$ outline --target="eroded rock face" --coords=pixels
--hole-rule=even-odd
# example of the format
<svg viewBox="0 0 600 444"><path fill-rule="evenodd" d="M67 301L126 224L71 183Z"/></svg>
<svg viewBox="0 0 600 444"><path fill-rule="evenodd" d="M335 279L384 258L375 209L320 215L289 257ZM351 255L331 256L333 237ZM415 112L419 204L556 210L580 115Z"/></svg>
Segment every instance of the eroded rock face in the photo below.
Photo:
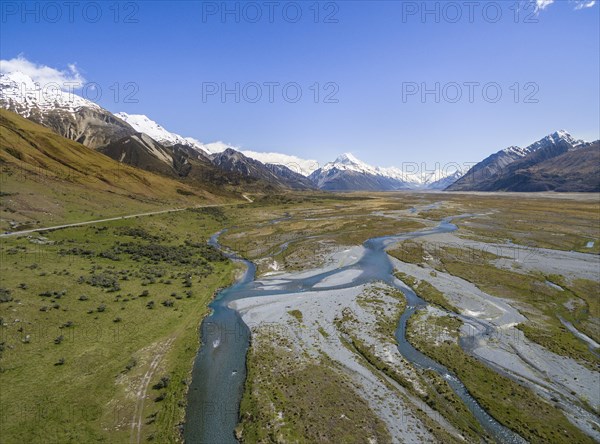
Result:
<svg viewBox="0 0 600 444"><path fill-rule="evenodd" d="M67 138L71 139L91 148L96 149L136 133L136 131L129 125L103 109L80 108L73 112L65 111L59 109L53 110L44 114L32 114L29 119L48 127L60 135Z"/></svg>

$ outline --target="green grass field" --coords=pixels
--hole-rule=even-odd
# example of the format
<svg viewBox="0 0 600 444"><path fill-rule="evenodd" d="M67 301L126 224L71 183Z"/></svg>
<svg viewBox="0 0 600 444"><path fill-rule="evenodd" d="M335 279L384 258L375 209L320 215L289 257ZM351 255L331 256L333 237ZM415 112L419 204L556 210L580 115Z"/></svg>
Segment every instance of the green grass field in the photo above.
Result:
<svg viewBox="0 0 600 444"><path fill-rule="evenodd" d="M198 349L198 327L215 290L231 282L235 267L219 253L206 245L207 237L223 227L223 214L213 209L189 211L60 230L38 236L2 239L1 285L5 301L0 306L1 327L0 392L2 442L127 442L139 432L130 425L135 421L142 422L141 441L151 436L158 442L174 442L178 435L177 425L183 420L186 388L193 359ZM165 387L152 388L164 377L169 379ZM140 393L146 390L149 395L142 406Z"/></svg>

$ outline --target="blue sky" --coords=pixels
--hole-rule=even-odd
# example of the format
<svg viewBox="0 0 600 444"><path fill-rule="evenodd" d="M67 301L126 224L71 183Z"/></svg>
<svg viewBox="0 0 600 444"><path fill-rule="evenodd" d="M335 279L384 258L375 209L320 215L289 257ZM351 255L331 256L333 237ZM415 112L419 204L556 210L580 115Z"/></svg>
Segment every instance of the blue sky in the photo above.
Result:
<svg viewBox="0 0 600 444"><path fill-rule="evenodd" d="M146 2L98 3L82 2L70 12L64 5L59 12L41 1L26 5L31 12L25 15L20 2L2 2L1 59L23 57L34 63L66 71L72 63L87 82L97 82L103 92L97 102L111 111L145 114L171 131L207 142L221 140L247 149L282 152L326 162L347 151L371 164L398 167L404 162L447 163L477 162L492 152L510 145L524 146L557 129L566 129L576 136L590 140L600 138L599 38L600 7L594 0L537 0L538 5L513 2L477 2L471 19L465 2L425 2L431 12L439 7L439 14L421 15L423 2L319 2L316 18L314 2L277 2L271 21L267 2L229 2L228 9L239 8L239 21L233 13L222 17L221 2ZM240 86L239 104L234 95L206 94L212 87L234 89L237 82ZM439 104L432 93L421 98L421 87L433 90L439 82ZM131 82L135 83L137 103L125 103L126 94L134 92ZM301 99L292 104L298 86L302 92ZM469 100L468 82L472 82L473 101ZM258 84L263 95L254 104ZM274 91L272 103L269 99L269 81ZM494 5L502 5L499 19ZM121 94L113 96L116 83ZM262 18L255 20L257 6ZM498 90L502 98L493 102ZM302 16L294 23L298 10ZM315 90L320 91L315 104Z"/></svg>

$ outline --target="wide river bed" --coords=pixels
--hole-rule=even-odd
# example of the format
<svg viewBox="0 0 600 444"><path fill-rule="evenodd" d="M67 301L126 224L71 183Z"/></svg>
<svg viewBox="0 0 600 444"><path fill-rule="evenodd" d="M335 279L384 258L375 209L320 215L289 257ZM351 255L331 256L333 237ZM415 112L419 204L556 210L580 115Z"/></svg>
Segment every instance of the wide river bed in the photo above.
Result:
<svg viewBox="0 0 600 444"><path fill-rule="evenodd" d="M224 251L231 259L243 262L247 267L243 276L233 285L219 292L210 306L213 312L203 321L201 328L202 343L194 365L188 399L184 437L187 443L237 443L233 432L238 422L239 405L243 392L246 375L246 356L250 342L250 332L237 311L229 307L230 302L248 297L265 297L284 294L291 296L308 291L326 292L330 290L349 288L377 281L383 281L401 290L407 298L407 307L400 319L396 333L399 352L416 367L432 369L445 378L487 432L499 443L523 443L523 439L494 420L469 394L460 380L443 366L424 355L409 344L405 336L407 319L418 309L426 307L427 303L393 277L393 267L384 248L398 241L457 230L451 222L452 218L446 218L436 227L403 234L369 239L364 244L364 254L356 263L327 270L315 270L301 273L303 277L277 280L276 286L263 285L269 278L255 282L255 266L250 262L236 257L234 253ZM219 248L218 239L222 231L211 238L210 243Z"/></svg>

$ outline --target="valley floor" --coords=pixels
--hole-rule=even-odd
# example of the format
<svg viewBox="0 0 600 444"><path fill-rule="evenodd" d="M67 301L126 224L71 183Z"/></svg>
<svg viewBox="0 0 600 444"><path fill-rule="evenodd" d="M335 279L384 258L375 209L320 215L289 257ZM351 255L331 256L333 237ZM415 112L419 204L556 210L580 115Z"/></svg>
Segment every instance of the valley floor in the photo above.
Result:
<svg viewBox="0 0 600 444"><path fill-rule="evenodd" d="M570 225L551 233L540 233L535 212L567 196L536 198L529 210L515 206L515 213L531 217L529 231L513 229L510 213L491 219L496 199L504 208L514 197L497 195L480 197L484 202L473 202L474 196L453 197L452 201L434 201L444 196L423 196L422 203L403 209L386 208L362 214L399 221L397 233L408 220L426 230L447 214L466 215L456 221L460 228L455 233L432 234L389 247L398 286L408 286L430 303L409 318L407 337L416 348L448 367L493 418L530 442L592 442L600 440L599 356L597 343L600 321L597 299L599 282L600 256L567 250L565 239L557 242L563 249L541 248L556 241L553 237L571 237L573 249L583 251L598 240L596 204L584 196L574 196L565 213L547 217L543 224L567 223L577 219L585 234L575 241L577 228ZM316 365L337 372L340 379L350 379L355 395L366 401L373 415L384 423L390 437L383 438L369 428L348 442L389 442L479 442L479 438L491 439L468 411L463 411L451 389L426 370L410 363L398 349L395 334L398 319L407 304L403 295L381 281L365 285L358 279L362 272L358 264L364 252L363 247L318 245L305 263L290 260L299 252L289 250L292 244L299 251L323 239L308 228L298 240L288 238L286 227L299 222L295 216L255 233L248 242L273 244L272 254L257 258L264 275L256 281L260 288L273 292L327 271L334 272L305 291L239 299L232 304L252 330L253 344L247 360L251 371L242 407L239 435L244 442L296 441L311 442L301 430L319 429L324 443L339 440L344 421L352 422L355 410L332 398L320 402L281 389L306 367ZM301 419L309 410L331 408L330 402L338 406L338 416L310 423ZM516 239L486 238L479 224L490 219L495 226L507 220L504 235ZM284 380L273 371L273 358L290 355L292 361ZM305 220L347 220L346 215L328 217L325 209L315 209ZM368 229L363 233L370 237L387 233ZM581 198L581 214L570 214ZM320 381L320 390L326 391L330 382ZM354 215L355 227L360 228L361 216ZM280 242L287 245L282 254L276 246ZM328 225L332 239L339 234ZM478 269L481 277L464 269ZM529 240L519 243L521 235Z"/></svg>
<svg viewBox="0 0 600 444"><path fill-rule="evenodd" d="M1 238L0 367L2 442L177 442L184 415L191 367L199 346L198 326L216 289L230 285L238 267L205 245L209 236L227 227L219 243L258 264L257 286L274 294L235 300L229 305L240 312L253 335L247 359L248 373L236 434L241 442L468 442L493 441L489 432L437 372L413 364L398 348L396 330L401 314L412 308L405 295L412 291L427 302L408 318L406 336L411 346L445 367L498 423L530 442L592 442L600 440L599 305L600 240L598 195L529 195L424 193L316 195L299 193L281 196L248 196L246 204L202 208L73 226L42 234L35 232ZM366 252L362 242L374 237L432 230L444 217L460 215L456 231L398 241L388 246L395 285L381 281L365 282L358 264ZM330 272L307 291L281 291L292 282L308 279L326 271Z"/></svg>

